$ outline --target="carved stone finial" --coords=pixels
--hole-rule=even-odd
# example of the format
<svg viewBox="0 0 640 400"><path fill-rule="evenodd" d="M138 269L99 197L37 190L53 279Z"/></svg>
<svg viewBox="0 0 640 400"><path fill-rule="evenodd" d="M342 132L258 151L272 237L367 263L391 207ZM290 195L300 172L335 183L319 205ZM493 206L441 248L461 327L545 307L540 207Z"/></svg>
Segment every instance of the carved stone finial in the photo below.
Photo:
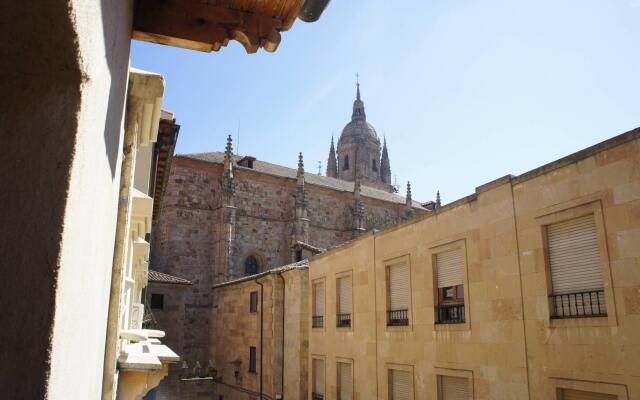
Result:
<svg viewBox="0 0 640 400"><path fill-rule="evenodd" d="M440 208L441 206L441 198L440 193L441 192L437 191L436 202L436 208Z"/></svg>

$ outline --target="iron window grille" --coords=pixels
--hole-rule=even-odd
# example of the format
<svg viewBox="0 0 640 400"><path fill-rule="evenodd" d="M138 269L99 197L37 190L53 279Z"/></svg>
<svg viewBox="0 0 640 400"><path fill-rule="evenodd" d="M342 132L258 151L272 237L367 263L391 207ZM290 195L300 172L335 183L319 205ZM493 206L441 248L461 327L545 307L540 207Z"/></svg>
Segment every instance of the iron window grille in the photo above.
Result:
<svg viewBox="0 0 640 400"><path fill-rule="evenodd" d="M407 326L409 321L408 316L408 309L403 309L399 310L387 310L387 326Z"/></svg>
<svg viewBox="0 0 640 400"><path fill-rule="evenodd" d="M551 319L578 318L607 317L606 302L604 296L604 290L595 290L571 293L563 294L553 294L549 296L551 311Z"/></svg>
<svg viewBox="0 0 640 400"><path fill-rule="evenodd" d="M323 316L312 316L312 327L315 328L321 328L324 326L323 321Z"/></svg>
<svg viewBox="0 0 640 400"><path fill-rule="evenodd" d="M465 323L465 304L454 304L452 305L440 305L436 306L437 318L436 323L441 324L448 324Z"/></svg>
<svg viewBox="0 0 640 400"><path fill-rule="evenodd" d="M337 314L336 317L336 326L339 327L350 327L351 325L351 314Z"/></svg>

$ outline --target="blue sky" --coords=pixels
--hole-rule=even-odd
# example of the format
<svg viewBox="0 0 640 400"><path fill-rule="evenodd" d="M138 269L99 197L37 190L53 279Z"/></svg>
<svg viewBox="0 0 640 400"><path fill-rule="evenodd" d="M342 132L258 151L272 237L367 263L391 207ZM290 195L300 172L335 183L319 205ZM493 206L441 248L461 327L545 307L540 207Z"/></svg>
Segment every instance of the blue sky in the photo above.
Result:
<svg viewBox="0 0 640 400"><path fill-rule="evenodd" d="M640 0L469 1L463 0L406 0L401 2L372 0L333 0L319 21L310 25L298 20L290 31L284 32L278 52L249 55L234 41L217 53L203 53L133 41L132 66L164 74L166 79L165 108L174 111L181 129L176 153L185 153L223 150L227 133L236 135L240 125L239 152L267 161L295 167L299 150L304 152L306 169L317 173L318 160L325 169L332 131L337 137L350 118L355 92L355 75L358 71L368 119L380 136L386 133L393 175L397 177L403 195L407 179L411 181L414 199L430 200L439 189L445 203L474 192L475 187L510 173L516 175L611 137L640 126Z"/></svg>

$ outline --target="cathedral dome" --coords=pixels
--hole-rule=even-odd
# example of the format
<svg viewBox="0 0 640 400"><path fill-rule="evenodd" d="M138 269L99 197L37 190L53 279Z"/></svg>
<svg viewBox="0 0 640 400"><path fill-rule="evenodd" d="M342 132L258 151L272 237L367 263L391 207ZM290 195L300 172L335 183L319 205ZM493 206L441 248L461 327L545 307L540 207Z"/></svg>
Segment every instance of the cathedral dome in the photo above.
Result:
<svg viewBox="0 0 640 400"><path fill-rule="evenodd" d="M360 88L358 82L357 87L357 97L353 105L352 120L345 126L339 139L339 143L348 138L361 139L359 140L366 139L372 140L379 145L380 143L378 136L373 126L366 121L366 116L363 102L360 96Z"/></svg>
<svg viewBox="0 0 640 400"><path fill-rule="evenodd" d="M377 134L375 128L364 119L356 119L358 120L353 120L347 124L343 130L339 140L340 141L350 137L358 138L371 139L379 143L379 139Z"/></svg>

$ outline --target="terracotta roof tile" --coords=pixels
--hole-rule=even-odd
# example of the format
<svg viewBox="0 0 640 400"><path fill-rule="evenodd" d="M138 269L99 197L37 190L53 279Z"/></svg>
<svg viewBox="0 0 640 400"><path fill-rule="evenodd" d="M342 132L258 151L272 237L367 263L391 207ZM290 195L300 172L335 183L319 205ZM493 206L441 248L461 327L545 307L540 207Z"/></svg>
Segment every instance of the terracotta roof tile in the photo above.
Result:
<svg viewBox="0 0 640 400"><path fill-rule="evenodd" d="M148 270L148 281L154 283L178 284L185 285L193 285L189 280L160 272L152 270Z"/></svg>

